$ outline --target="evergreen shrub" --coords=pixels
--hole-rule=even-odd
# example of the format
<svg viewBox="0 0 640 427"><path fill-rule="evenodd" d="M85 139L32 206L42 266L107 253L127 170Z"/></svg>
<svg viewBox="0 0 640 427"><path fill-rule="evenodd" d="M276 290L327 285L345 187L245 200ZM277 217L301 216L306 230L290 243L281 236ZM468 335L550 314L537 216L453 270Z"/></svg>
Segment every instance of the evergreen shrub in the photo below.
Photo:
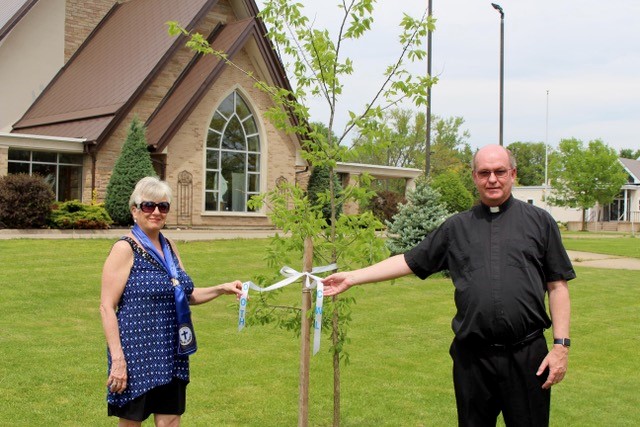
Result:
<svg viewBox="0 0 640 427"><path fill-rule="evenodd" d="M307 194L312 205L315 206L322 203L322 210L323 216L328 223L330 223L331 217L331 206L327 196L329 192L330 172L329 168L324 166L315 166L310 176L307 188ZM334 174L334 185L335 193L337 196L342 188L340 180L337 174ZM342 204L338 202L336 205L336 218L338 218L342 212Z"/></svg>
<svg viewBox="0 0 640 427"><path fill-rule="evenodd" d="M105 207L109 215L116 224L123 225L131 225L133 221L130 211L129 200L137 182L141 179L148 176L156 176L148 149L145 133L146 130L143 123L135 116L131 123L126 140L123 145L122 150L116 162L106 190Z"/></svg>
<svg viewBox="0 0 640 427"><path fill-rule="evenodd" d="M422 179L417 184L415 190L407 193L407 203L399 205L399 211L393 218L391 222L387 221L388 233L387 246L392 254L404 253L422 241L426 235L439 226L451 214L441 200L441 195Z"/></svg>
<svg viewBox="0 0 640 427"><path fill-rule="evenodd" d="M113 222L107 211L102 204L84 204L77 200L72 200L59 204L51 213L50 223L53 228L68 229L108 229Z"/></svg>
<svg viewBox="0 0 640 427"><path fill-rule="evenodd" d="M5 227L18 229L31 228L41 228L46 226L47 222L55 196L50 186L41 176L25 174L10 174L0 178L0 221Z"/></svg>

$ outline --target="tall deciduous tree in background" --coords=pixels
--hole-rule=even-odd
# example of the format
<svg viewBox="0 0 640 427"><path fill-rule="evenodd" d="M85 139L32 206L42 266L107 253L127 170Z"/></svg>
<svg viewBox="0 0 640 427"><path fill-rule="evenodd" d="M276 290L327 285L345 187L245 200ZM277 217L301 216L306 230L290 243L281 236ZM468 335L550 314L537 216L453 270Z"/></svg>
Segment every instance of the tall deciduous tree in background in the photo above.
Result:
<svg viewBox="0 0 640 427"><path fill-rule="evenodd" d="M619 154L620 157L628 159L640 160L640 149L634 149L627 148L623 149L620 149Z"/></svg>
<svg viewBox="0 0 640 427"><path fill-rule="evenodd" d="M354 161L361 163L421 169L425 169L425 113L406 109L392 109L385 113L384 121L377 133L372 135L360 134L353 142ZM474 193L474 186L469 167L470 162L473 154L468 142L470 135L468 131L462 129L465 120L461 117L442 118L434 115L432 119L431 168L431 177L447 172L454 172L459 174L464 185L469 192ZM393 190L399 191L400 187Z"/></svg>
<svg viewBox="0 0 640 427"><path fill-rule="evenodd" d="M518 185L527 186L539 186L544 184L545 172L545 144L541 142L537 143L531 142L515 142L508 145L508 149L513 153L517 161L517 173ZM547 151L547 156L551 156L551 151Z"/></svg>
<svg viewBox="0 0 640 427"><path fill-rule="evenodd" d="M156 176L148 149L145 133L146 130L143 123L135 116L129 128L128 133L120 154L115 163L114 169L106 189L105 208L115 223L122 225L132 225L132 218L129 205L129 199L137 182L147 176Z"/></svg>
<svg viewBox="0 0 640 427"><path fill-rule="evenodd" d="M470 209L472 207L474 200L473 194L466 189L459 174L453 171L447 171L434 177L431 182L431 186L440 193L442 203L446 206L447 210L453 213L460 212Z"/></svg>
<svg viewBox="0 0 640 427"><path fill-rule="evenodd" d="M348 148L341 144L353 129L368 138L381 133L381 123L385 110L403 100L417 106L425 105L427 87L433 83L432 77L411 75L406 67L408 62L420 61L427 57L423 47L428 28L434 29L433 21L424 14L417 18L405 14L400 23L397 60L388 66L381 79L380 86L362 94L363 106L362 111L340 111L340 99L343 92L345 78L355 73L355 61L344 56L343 48L348 44L361 43L362 49L370 48L365 36L372 29L375 0L347 0L339 3L335 29L315 28L313 22L304 13L302 4L283 0L264 1L261 16L267 27L270 39L283 60L295 88L292 92L256 80L257 86L270 94L275 105L266 115L278 127L301 136L304 149L301 154L313 166L324 166L330 170L329 190L320 202L329 201L331 208L331 219L328 227L320 212L320 206L312 206L305 194L294 186L285 186L261 196L259 201L270 204L274 224L291 233L289 239L275 238L273 253L300 250L306 240L310 238L314 240L314 259L318 261L337 261L342 268L356 268L356 263L367 264L386 254L382 247L376 246L364 230L375 230L376 219L368 212L357 216L343 215L336 221L337 206L353 198L361 200L372 194L354 187L344 189L336 188L333 179L336 163L346 159ZM344 314L345 309L336 298L332 318L332 332L334 375L334 404L333 425L340 425L340 360L346 338L344 326L350 315L337 316L339 311ZM327 133L313 125L306 103L312 98L323 99L327 112ZM208 49L202 36L191 38L191 46L203 46L202 52ZM339 113L349 119L343 129L334 129ZM174 34L185 31L172 22L169 30ZM226 60L225 52L212 52ZM292 122L288 116L292 114L296 116ZM370 72L363 68L362 73Z"/></svg>
<svg viewBox="0 0 640 427"><path fill-rule="evenodd" d="M582 230L586 232L586 210L593 207L597 204L601 206L609 204L620 193L620 189L627 179L627 175L619 161L616 151L606 145L600 140L593 140L589 142L588 147L584 147L582 141L573 139L562 139L556 152L551 158L549 169L552 192L549 198L549 202L554 205L582 209Z"/></svg>

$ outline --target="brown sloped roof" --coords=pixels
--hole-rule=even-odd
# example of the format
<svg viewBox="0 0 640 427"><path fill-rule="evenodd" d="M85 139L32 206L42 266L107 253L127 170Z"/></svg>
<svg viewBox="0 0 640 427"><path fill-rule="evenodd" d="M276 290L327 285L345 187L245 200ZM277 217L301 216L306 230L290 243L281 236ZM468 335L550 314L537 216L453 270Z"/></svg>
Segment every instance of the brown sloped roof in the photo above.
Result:
<svg viewBox="0 0 640 427"><path fill-rule="evenodd" d="M167 32L166 22L175 19L189 31L216 4L218 0L136 0L115 5L19 121L13 126L14 132L69 137L79 137L98 142L105 139L125 115L149 83L175 51L184 44L184 37L170 37Z"/></svg>
<svg viewBox="0 0 640 427"><path fill-rule="evenodd" d="M635 183L640 182L640 159L636 160L623 158L619 158L620 161L631 175Z"/></svg>
<svg viewBox="0 0 640 427"><path fill-rule="evenodd" d="M176 82L166 97L150 117L147 123L147 142L158 150L162 150L168 143L223 70L226 63L213 54L198 55ZM244 45L249 35L255 32L255 22L252 17L244 20L231 23L215 29L209 39L211 47L217 51L225 52L230 60Z"/></svg>
<svg viewBox="0 0 640 427"><path fill-rule="evenodd" d="M188 66L161 103L147 121L147 142L158 151L163 150L224 69L226 63L213 54L207 55L198 55ZM255 41L267 65L271 77L275 83L281 87L291 89L283 68L265 36L264 28L260 26L260 22L254 18L249 18L214 29L208 40L212 48L216 51L224 52L229 60L233 60L234 55L240 51L252 37Z"/></svg>
<svg viewBox="0 0 640 427"><path fill-rule="evenodd" d="M0 6L0 42L13 28L29 11L39 0L4 0L1 8Z"/></svg>

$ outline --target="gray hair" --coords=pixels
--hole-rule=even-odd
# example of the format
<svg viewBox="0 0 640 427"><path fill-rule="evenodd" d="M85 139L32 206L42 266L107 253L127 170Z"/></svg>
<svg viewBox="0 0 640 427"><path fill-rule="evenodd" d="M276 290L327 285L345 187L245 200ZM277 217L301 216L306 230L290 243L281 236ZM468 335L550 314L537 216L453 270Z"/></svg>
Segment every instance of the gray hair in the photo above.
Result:
<svg viewBox="0 0 640 427"><path fill-rule="evenodd" d="M508 155L511 170L512 169L516 169L517 165L516 159L514 155L510 149L504 148L504 149ZM471 165L472 171L476 171L476 159L477 153L481 150L476 150L476 151L473 156L471 161Z"/></svg>
<svg viewBox="0 0 640 427"><path fill-rule="evenodd" d="M166 181L163 181L158 178L153 176L149 176L141 179L136 185L130 197L129 206L137 206L142 202L144 197L148 200L154 200L167 199L170 203L173 195L170 187Z"/></svg>

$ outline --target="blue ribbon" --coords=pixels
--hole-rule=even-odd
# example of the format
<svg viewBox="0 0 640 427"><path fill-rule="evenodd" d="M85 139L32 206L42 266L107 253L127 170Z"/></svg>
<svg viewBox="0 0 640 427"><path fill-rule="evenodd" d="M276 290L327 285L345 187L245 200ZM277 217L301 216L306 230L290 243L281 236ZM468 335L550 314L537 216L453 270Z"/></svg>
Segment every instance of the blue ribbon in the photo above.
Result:
<svg viewBox="0 0 640 427"><path fill-rule="evenodd" d="M183 356L195 353L197 349L197 345L191 317L188 299L184 291L177 278L178 274L172 253L164 236L160 233L159 238L163 254L161 255L144 231L136 224L132 230L133 235L136 237L146 251L159 263L163 266L169 275L173 285L176 308L176 312L178 331L178 355Z"/></svg>

